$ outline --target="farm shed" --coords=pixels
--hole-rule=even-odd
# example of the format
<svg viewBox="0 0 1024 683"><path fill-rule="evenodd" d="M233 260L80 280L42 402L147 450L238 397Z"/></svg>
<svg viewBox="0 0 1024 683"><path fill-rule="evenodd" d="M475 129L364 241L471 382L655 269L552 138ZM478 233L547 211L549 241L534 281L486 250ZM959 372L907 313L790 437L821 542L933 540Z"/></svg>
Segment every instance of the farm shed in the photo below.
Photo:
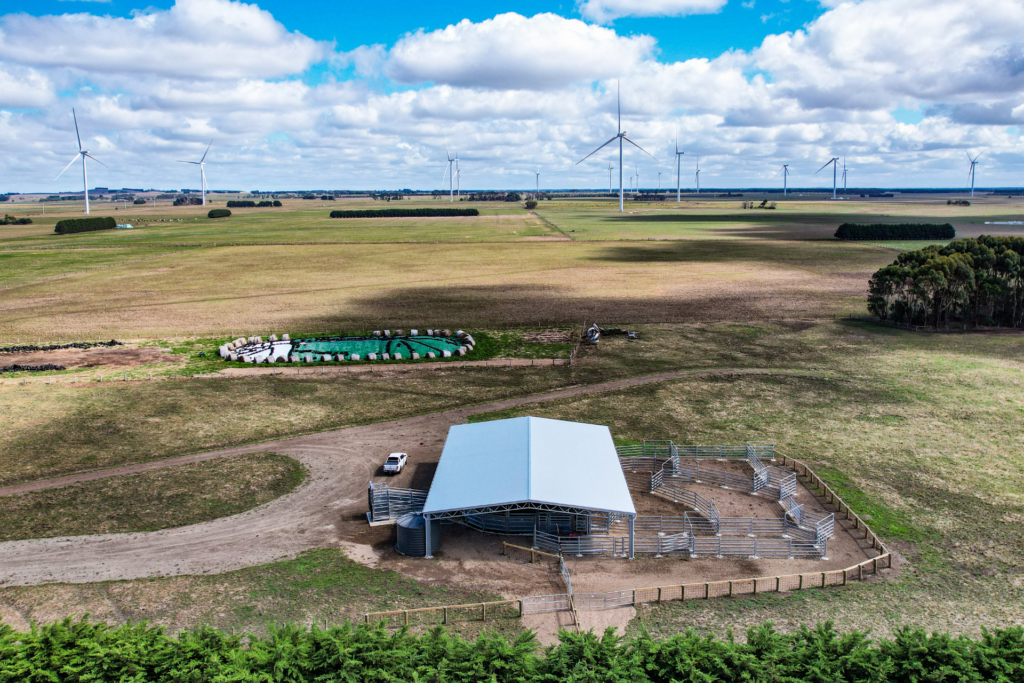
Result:
<svg viewBox="0 0 1024 683"><path fill-rule="evenodd" d="M597 530L607 530L617 521L628 521L628 556L633 557L635 507L608 427L534 417L523 417L451 427L422 512L427 520L452 520L483 531L518 534L551 529L559 533L587 535ZM430 527L427 523L426 547L430 548Z"/></svg>

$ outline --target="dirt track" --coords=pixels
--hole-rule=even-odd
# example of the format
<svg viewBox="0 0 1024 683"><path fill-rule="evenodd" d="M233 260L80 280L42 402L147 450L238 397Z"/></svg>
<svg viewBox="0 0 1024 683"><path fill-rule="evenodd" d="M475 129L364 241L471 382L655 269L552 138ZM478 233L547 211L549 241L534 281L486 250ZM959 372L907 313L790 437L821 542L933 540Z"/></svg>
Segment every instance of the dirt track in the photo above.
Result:
<svg viewBox="0 0 1024 683"><path fill-rule="evenodd" d="M370 531L365 522L367 481L377 476L383 457L392 450L405 450L411 455L408 469L389 484L426 488L450 425L465 423L468 416L517 406L687 377L716 374L807 374L783 370L740 369L672 372L567 389L386 422L261 443L143 464L0 488L0 495L16 494L202 460L258 451L271 451L297 458L309 471L307 482L296 491L246 513L191 526L153 532L15 541L0 544L0 585L27 585L55 582L79 583L169 575L216 573L265 563L317 547L348 546L364 530Z"/></svg>

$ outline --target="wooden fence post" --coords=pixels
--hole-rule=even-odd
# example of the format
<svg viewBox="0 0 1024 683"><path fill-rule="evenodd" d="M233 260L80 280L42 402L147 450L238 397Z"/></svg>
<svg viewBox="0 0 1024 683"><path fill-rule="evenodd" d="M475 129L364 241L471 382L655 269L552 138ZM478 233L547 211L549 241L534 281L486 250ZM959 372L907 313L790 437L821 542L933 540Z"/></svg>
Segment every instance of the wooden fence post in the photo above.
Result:
<svg viewBox="0 0 1024 683"><path fill-rule="evenodd" d="M448 607L446 606L444 607L443 608L443 624L446 625L448 624Z"/></svg>
<svg viewBox="0 0 1024 683"><path fill-rule="evenodd" d="M798 590L803 590L804 574L801 574L800 573L799 578Z"/></svg>
<svg viewBox="0 0 1024 683"><path fill-rule="evenodd" d="M481 603L482 611L482 621L486 621L487 615L486 603Z"/></svg>
<svg viewBox="0 0 1024 683"><path fill-rule="evenodd" d="M709 599L710 595L710 583L705 582L707 583L703 584L705 585L705 599Z"/></svg>
<svg viewBox="0 0 1024 683"><path fill-rule="evenodd" d="M733 597L733 581L731 580L727 583L729 583L729 597Z"/></svg>

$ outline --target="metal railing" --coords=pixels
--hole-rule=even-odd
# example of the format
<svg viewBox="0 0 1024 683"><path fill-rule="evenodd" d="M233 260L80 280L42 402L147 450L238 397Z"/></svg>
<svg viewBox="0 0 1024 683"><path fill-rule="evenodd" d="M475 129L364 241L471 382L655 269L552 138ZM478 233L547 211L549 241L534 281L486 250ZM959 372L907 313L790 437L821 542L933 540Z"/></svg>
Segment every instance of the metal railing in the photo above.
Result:
<svg viewBox="0 0 1024 683"><path fill-rule="evenodd" d="M369 517L371 523L396 520L403 515L410 512L421 512L424 506L428 492L423 490L392 488L383 483L375 483L371 481L368 488Z"/></svg>

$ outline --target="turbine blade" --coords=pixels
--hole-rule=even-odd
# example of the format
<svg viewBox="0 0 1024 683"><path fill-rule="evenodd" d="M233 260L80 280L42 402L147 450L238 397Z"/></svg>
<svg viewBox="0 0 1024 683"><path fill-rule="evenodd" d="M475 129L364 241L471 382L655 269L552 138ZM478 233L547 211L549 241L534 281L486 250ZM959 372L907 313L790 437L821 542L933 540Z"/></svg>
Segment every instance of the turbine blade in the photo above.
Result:
<svg viewBox="0 0 1024 683"><path fill-rule="evenodd" d="M75 160L77 160L80 155L81 154L76 154L76 155L69 163L58 175L55 179L56 180L73 164Z"/></svg>
<svg viewBox="0 0 1024 683"><path fill-rule="evenodd" d="M815 172L815 174L816 174L827 167L828 165L832 164L835 160L836 159L832 159Z"/></svg>
<svg viewBox="0 0 1024 683"><path fill-rule="evenodd" d="M588 158L592 156L598 151L609 144L615 141L619 136L617 135L607 141L597 148L592 152L575 164L576 165L583 162Z"/></svg>
<svg viewBox="0 0 1024 683"><path fill-rule="evenodd" d="M204 162L207 155L211 146L212 146L212 141L211 139L211 143L209 143L208 147L201 160L199 163L200 163Z"/></svg>
<svg viewBox="0 0 1024 683"><path fill-rule="evenodd" d="M178 160L179 163L186 163L198 165L201 162Z"/></svg>
<svg viewBox="0 0 1024 683"><path fill-rule="evenodd" d="M79 151L82 151L82 147L79 130L77 124L77 116L73 107L73 117L76 129L76 136L78 140Z"/></svg>
<svg viewBox="0 0 1024 683"><path fill-rule="evenodd" d="M109 168L108 166L91 155L92 154L85 153L84 156L88 156L87 157L92 159L101 165L102 165Z"/></svg>
<svg viewBox="0 0 1024 683"><path fill-rule="evenodd" d="M659 161L655 157L634 142L627 137L623 136L624 141L625 140L642 151L656 161Z"/></svg>

